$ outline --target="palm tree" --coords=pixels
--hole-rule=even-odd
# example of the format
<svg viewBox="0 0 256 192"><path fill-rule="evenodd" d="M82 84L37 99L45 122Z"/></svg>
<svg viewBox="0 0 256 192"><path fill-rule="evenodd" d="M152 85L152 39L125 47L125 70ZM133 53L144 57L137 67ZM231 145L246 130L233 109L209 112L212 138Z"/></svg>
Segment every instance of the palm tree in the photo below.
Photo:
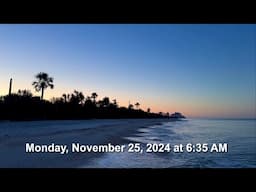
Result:
<svg viewBox="0 0 256 192"><path fill-rule="evenodd" d="M67 94L64 93L62 96L65 103L67 102Z"/></svg>
<svg viewBox="0 0 256 192"><path fill-rule="evenodd" d="M84 102L84 106L85 106L90 109L96 107L95 103L92 102L94 101L92 101L90 96L87 96Z"/></svg>
<svg viewBox="0 0 256 192"><path fill-rule="evenodd" d="M34 81L32 84L37 92L41 91L41 100L43 100L44 92L44 90L48 87L50 87L52 90L54 87L53 82L53 78L48 76L48 74L43 72L38 73L36 76L35 76L37 80L38 81Z"/></svg>
<svg viewBox="0 0 256 192"><path fill-rule="evenodd" d="M113 105L117 107L118 105L117 100L115 99L113 99Z"/></svg>
<svg viewBox="0 0 256 192"><path fill-rule="evenodd" d="M74 104L83 104L83 102L85 98L85 97L82 92L80 92L76 90L74 90L74 94L72 93L71 95L70 102Z"/></svg>
<svg viewBox="0 0 256 192"><path fill-rule="evenodd" d="M135 104L136 108L139 109L140 104L138 102L136 103Z"/></svg>
<svg viewBox="0 0 256 192"><path fill-rule="evenodd" d="M96 94L98 93L94 92L91 94L91 98L93 98L93 102L96 103L96 99L98 95Z"/></svg>
<svg viewBox="0 0 256 192"><path fill-rule="evenodd" d="M103 107L108 107L110 103L110 101L108 97L104 97L102 100Z"/></svg>

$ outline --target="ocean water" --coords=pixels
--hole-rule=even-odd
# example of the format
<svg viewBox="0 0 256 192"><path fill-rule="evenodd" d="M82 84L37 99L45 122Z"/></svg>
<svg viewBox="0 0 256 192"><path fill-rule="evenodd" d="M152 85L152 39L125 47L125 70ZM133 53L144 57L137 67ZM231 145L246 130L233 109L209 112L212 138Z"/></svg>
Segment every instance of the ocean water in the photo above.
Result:
<svg viewBox="0 0 256 192"><path fill-rule="evenodd" d="M172 122L168 122L158 125L139 129L138 133L126 138L128 143L140 143L143 153L130 153L126 152L120 153L107 153L100 158L94 159L82 167L105 168L256 168L256 120L225 120L217 119L213 120L199 119L189 119L185 120ZM147 143L157 143L170 144L170 147L181 143L184 147L183 152L175 153L173 151L161 153L145 153ZM207 152L186 152L186 146L188 143L195 144L207 144L208 148ZM214 143L219 144L227 143L227 152L215 152L217 151L209 152Z"/></svg>

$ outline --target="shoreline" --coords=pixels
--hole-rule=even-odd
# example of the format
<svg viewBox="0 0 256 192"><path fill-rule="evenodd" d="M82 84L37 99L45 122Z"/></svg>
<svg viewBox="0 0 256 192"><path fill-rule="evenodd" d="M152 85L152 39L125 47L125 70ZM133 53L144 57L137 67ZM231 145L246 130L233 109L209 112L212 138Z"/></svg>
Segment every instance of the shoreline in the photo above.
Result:
<svg viewBox="0 0 256 192"><path fill-rule="evenodd" d="M136 133L139 128L147 127L172 121L171 119L161 118L154 119L133 119L89 120L84 120L84 125L79 125L82 127L72 128L72 123L63 130L48 130L42 131L38 134L26 135L25 132L19 136L12 135L11 130L9 130L9 137L0 136L0 137L6 138L0 141L0 167L25 168L75 168L80 167L95 158L101 157L105 153L73 153L71 152L67 154L47 153L25 153L25 143L35 143L39 145L55 143L57 144L70 146L73 143L79 143L82 145L101 145L110 143L114 145L121 145L126 143L129 141L124 138Z"/></svg>

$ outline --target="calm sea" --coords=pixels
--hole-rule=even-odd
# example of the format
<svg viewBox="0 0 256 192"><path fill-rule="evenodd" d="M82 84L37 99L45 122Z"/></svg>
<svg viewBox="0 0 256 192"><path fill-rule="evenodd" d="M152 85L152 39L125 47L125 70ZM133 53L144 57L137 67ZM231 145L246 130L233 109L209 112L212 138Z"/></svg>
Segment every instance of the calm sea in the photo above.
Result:
<svg viewBox="0 0 256 192"><path fill-rule="evenodd" d="M115 168L168 168L172 167L177 168L256 168L256 120L223 120L189 119L184 121L169 122L159 125L146 128L141 128L138 133L131 137L127 137L129 143L139 142L144 150L145 151L146 143L168 143L172 146L177 144L181 144L184 146L189 143L194 144L201 144L206 143L210 148L215 143L227 143L229 151L220 153L214 152L209 152L204 153L193 152L189 153L185 150L181 153L175 153L171 152L167 153L126 153L108 153L99 159L95 159L83 167Z"/></svg>

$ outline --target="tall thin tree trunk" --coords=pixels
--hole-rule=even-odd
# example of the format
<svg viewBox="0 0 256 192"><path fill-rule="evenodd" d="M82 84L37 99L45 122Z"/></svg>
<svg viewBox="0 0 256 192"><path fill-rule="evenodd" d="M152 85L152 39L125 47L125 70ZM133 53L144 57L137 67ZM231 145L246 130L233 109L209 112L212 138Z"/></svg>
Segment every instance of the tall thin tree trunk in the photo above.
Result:
<svg viewBox="0 0 256 192"><path fill-rule="evenodd" d="M9 97L11 95L12 87L12 78L10 79L9 88Z"/></svg>
<svg viewBox="0 0 256 192"><path fill-rule="evenodd" d="M42 88L41 96L41 100L43 100L44 92L44 88Z"/></svg>

